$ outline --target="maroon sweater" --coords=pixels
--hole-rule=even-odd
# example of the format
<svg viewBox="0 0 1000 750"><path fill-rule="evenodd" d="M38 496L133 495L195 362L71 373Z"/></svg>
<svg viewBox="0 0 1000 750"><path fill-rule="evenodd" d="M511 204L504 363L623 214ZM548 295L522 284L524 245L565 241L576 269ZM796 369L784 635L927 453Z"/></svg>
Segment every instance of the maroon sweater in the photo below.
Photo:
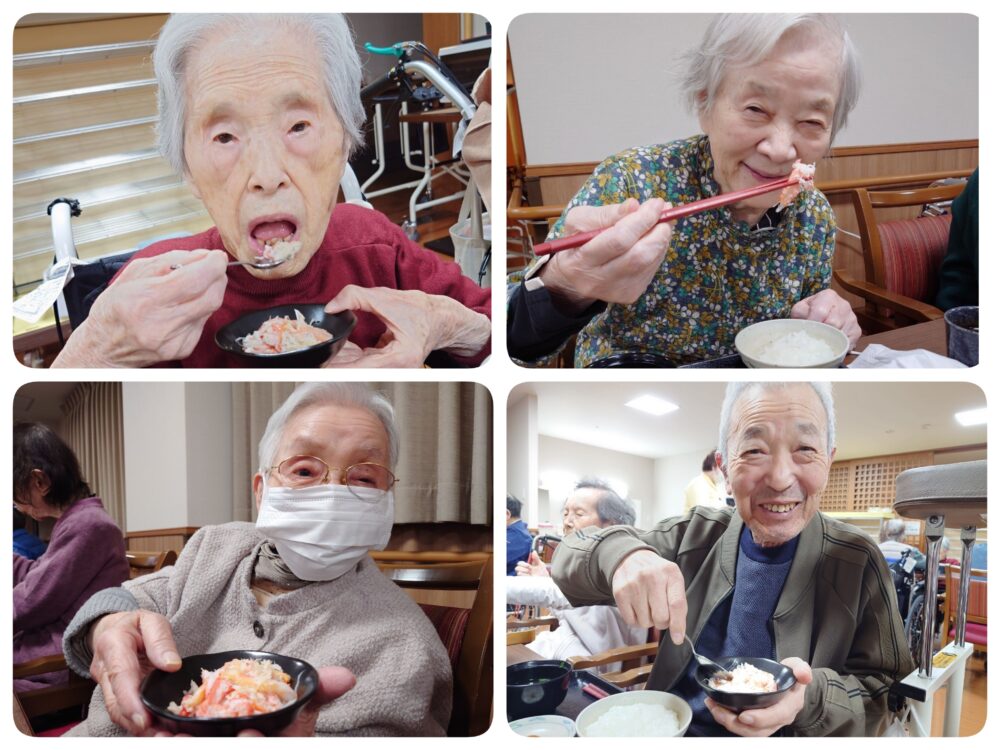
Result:
<svg viewBox="0 0 1000 750"><path fill-rule="evenodd" d="M214 342L215 332L247 312L287 304L327 304L344 287L351 284L367 287L385 287L404 290L416 289L427 293L452 297L474 311L490 316L490 290L481 288L461 273L457 263L445 261L408 239L401 229L379 212L347 204L340 204L335 208L322 243L304 270L290 278L264 280L253 277L241 265L227 268L228 281L222 305L207 321L200 340L191 354L179 363L182 367L246 367L245 361L218 348ZM136 253L135 258L152 257L172 250L225 249L218 230L214 227L208 231L188 237L157 242ZM374 346L386 327L375 315L359 311L357 324L349 339L362 348ZM452 357L457 364L477 366L491 351L488 343L476 356L466 358Z"/></svg>
<svg viewBox="0 0 1000 750"><path fill-rule="evenodd" d="M124 538L119 528L105 511L100 498L92 497L76 501L55 521L47 551L35 561L13 554L13 641L14 663L20 663L43 656L62 653L62 634L77 611L91 595L106 588L116 587L129 578L129 566L126 558ZM55 677L45 676L15 682L15 689L28 689L55 683ZM57 678L65 682L65 672Z"/></svg>

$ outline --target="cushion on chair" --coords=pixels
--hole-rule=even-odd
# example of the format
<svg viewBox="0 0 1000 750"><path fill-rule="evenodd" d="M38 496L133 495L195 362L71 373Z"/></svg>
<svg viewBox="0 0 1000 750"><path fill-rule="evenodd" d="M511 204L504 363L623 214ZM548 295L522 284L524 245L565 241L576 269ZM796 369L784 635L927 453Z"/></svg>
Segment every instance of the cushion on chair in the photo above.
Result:
<svg viewBox="0 0 1000 750"><path fill-rule="evenodd" d="M438 605L420 604L420 607L434 626L446 650L453 669L457 667L463 641L471 610Z"/></svg>
<svg viewBox="0 0 1000 750"><path fill-rule="evenodd" d="M967 642L980 645L986 645L987 641L987 626L982 624L967 622L965 637ZM949 632L949 638L954 639L955 633L954 627Z"/></svg>
<svg viewBox="0 0 1000 750"><path fill-rule="evenodd" d="M939 216L927 216L914 219L889 221L877 225L882 246L885 269L885 285L888 290L920 301L932 303L938 288L940 268L947 248L951 216L947 214Z"/></svg>

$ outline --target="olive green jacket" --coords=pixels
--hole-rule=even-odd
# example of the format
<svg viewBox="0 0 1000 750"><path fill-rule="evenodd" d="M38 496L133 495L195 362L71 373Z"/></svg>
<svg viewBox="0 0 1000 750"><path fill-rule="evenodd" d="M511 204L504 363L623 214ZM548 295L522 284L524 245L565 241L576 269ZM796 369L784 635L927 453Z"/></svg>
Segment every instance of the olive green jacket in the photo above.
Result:
<svg viewBox="0 0 1000 750"><path fill-rule="evenodd" d="M813 679L806 689L805 705L789 728L795 735L814 736L839 735L880 736L891 717L887 707L888 688L915 668L907 647L887 564L873 541L857 528L818 513L802 531L794 559L772 620L777 658L799 657L811 665ZM697 507L684 516L664 520L645 533L630 527L588 528L566 537L556 550L552 575L568 599L576 606L613 603L610 581L619 563L634 550L649 549L679 565L685 581L688 606L686 632L696 642L714 609L733 592L742 521L732 508ZM676 647L665 637L646 685L652 689L670 690L684 674L691 654L687 647Z"/></svg>

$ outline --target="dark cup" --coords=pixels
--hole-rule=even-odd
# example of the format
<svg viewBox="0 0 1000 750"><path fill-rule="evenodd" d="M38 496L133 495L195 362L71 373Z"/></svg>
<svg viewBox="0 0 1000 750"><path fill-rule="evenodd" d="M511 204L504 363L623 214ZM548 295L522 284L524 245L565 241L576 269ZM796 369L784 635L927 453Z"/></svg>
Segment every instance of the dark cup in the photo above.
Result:
<svg viewBox="0 0 1000 750"><path fill-rule="evenodd" d="M509 719L517 719L532 716L552 714L566 697L572 672L572 665L565 661L555 660L535 660L507 666L507 713Z"/></svg>
<svg viewBox="0 0 1000 750"><path fill-rule="evenodd" d="M945 312L947 351L948 357L956 360L970 367L978 365L979 361L979 331L978 306L964 306L951 309Z"/></svg>

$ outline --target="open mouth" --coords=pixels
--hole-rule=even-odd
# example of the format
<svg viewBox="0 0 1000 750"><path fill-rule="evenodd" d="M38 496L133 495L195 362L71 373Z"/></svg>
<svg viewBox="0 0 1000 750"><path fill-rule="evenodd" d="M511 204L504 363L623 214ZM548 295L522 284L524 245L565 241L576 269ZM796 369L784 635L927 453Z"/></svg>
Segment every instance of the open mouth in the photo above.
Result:
<svg viewBox="0 0 1000 750"><path fill-rule="evenodd" d="M292 243L297 241L297 223L293 217L281 215L283 216L265 216L252 220L249 227L249 235L250 245L258 257L272 257L275 253L275 249L281 247L285 243Z"/></svg>

